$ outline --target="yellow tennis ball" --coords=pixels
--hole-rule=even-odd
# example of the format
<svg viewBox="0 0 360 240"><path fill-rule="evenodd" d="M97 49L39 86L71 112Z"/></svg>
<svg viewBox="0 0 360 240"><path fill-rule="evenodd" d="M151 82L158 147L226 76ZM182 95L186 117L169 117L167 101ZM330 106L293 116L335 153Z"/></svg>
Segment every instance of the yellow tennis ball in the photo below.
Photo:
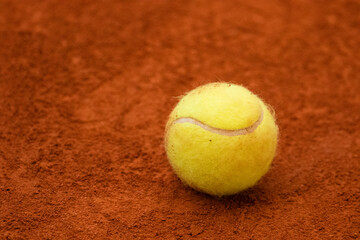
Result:
<svg viewBox="0 0 360 240"><path fill-rule="evenodd" d="M167 155L171 165L178 176L184 183L197 190L213 195L219 196L235 194L256 184L259 179L267 172L275 155L278 137L278 129L273 116L264 102L258 97L245 88L239 85L226 83L210 83L197 88L184 95L172 112L166 125L165 146Z"/></svg>

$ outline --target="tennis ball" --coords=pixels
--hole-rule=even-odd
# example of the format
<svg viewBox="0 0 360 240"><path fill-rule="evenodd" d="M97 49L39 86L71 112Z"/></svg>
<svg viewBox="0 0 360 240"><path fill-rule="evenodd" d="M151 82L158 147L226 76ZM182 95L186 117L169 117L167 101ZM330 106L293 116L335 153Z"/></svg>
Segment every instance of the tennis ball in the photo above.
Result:
<svg viewBox="0 0 360 240"><path fill-rule="evenodd" d="M275 155L278 137L278 128L275 122L274 117L267 106L262 100L247 89L239 85L218 82L204 85L193 90L183 96L171 113L166 126L165 143L166 152L170 163L175 172L184 183L197 190L213 195L219 196L235 194L252 186L267 172Z"/></svg>

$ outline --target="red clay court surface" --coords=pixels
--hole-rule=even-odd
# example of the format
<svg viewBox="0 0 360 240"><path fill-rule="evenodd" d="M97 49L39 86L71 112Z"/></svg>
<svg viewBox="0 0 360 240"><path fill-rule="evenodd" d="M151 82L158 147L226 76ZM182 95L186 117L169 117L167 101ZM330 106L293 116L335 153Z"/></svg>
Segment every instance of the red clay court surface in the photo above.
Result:
<svg viewBox="0 0 360 240"><path fill-rule="evenodd" d="M22 1L0 0L0 239L276 239L360 239L360 228L360 1L81 1ZM166 157L163 144L164 127L168 116L180 95L202 84L215 81L223 81L242 84L260 96L275 109L280 132L279 147L270 171L256 186L235 196L216 198L194 191L183 185L173 172Z"/></svg>

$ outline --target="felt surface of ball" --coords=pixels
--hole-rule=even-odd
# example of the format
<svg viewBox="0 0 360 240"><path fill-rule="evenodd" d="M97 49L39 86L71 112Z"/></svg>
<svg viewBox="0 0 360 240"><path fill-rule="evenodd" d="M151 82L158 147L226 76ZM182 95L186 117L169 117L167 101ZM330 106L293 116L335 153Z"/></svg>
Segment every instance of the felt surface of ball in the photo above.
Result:
<svg viewBox="0 0 360 240"><path fill-rule="evenodd" d="M213 195L219 196L235 194L252 186L267 172L275 155L278 137L278 129L273 116L264 102L258 97L240 85L216 82L204 85L193 90L183 96L171 113L166 126L165 141L166 152L170 163L175 172L184 183L197 190Z"/></svg>

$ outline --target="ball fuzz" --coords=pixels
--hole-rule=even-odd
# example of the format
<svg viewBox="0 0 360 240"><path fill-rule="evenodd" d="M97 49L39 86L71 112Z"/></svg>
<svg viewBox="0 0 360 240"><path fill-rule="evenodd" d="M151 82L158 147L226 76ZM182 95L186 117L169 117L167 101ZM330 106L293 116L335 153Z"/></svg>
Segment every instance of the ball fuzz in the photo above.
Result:
<svg viewBox="0 0 360 240"><path fill-rule="evenodd" d="M226 83L211 83L199 87L189 92L182 98L172 112L166 125L165 146L167 155L170 163L176 173L183 182L193 188L209 194L219 196L235 194L256 184L259 179L267 172L275 155L278 136L278 129L273 116L263 101L244 87L238 85Z"/></svg>

